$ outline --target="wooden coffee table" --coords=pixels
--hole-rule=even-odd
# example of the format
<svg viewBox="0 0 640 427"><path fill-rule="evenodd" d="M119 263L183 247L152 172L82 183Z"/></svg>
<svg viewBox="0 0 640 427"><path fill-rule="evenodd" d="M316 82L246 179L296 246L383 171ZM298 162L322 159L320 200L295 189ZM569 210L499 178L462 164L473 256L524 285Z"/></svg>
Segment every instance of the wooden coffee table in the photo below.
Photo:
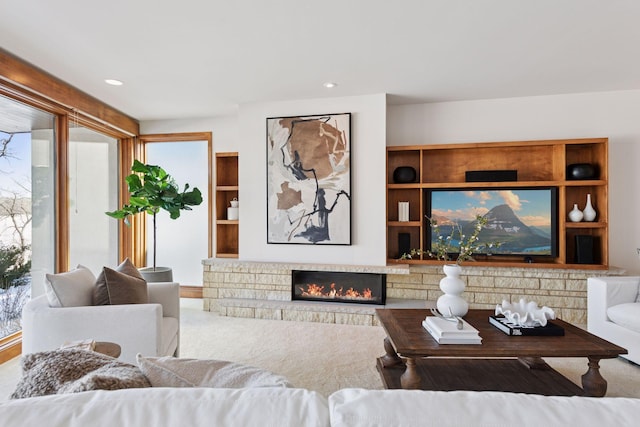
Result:
<svg viewBox="0 0 640 427"><path fill-rule="evenodd" d="M395 388L437 390L482 390L507 391L548 395L568 395L605 396L607 383L599 371L599 361L628 353L624 349L559 319L552 321L565 329L565 336L508 336L488 323L488 317L495 313L491 310L470 310L464 319L478 330L482 339L482 345L439 345L422 326L422 321L431 311L422 309L377 309L376 313L387 335L384 341L385 355L377 359L377 367L386 388ZM587 371L582 377L582 389L545 363L542 357L584 357L588 358Z"/></svg>

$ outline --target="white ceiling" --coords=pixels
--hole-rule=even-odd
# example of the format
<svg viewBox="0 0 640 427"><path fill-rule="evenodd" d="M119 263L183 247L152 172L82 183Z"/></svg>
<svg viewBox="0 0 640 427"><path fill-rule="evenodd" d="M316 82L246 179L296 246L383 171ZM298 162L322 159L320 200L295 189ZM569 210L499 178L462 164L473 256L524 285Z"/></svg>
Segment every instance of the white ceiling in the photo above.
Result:
<svg viewBox="0 0 640 427"><path fill-rule="evenodd" d="M232 113L244 103L387 93L391 104L497 98L617 90L640 89L640 0L326 0L319 2L304 0L27 0L1 0L0 47L37 66L139 120L206 117ZM107 78L121 79L126 85L112 88L102 81ZM340 84L330 91L321 85L328 80Z"/></svg>

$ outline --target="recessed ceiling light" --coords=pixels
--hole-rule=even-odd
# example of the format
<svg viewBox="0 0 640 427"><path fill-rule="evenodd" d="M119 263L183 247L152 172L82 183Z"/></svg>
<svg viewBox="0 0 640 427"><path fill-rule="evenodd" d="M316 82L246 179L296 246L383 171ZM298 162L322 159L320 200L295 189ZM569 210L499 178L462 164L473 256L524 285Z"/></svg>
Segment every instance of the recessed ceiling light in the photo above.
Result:
<svg viewBox="0 0 640 427"><path fill-rule="evenodd" d="M331 82L327 82L322 85L326 88L333 88L337 86L337 83Z"/></svg>
<svg viewBox="0 0 640 427"><path fill-rule="evenodd" d="M105 82L110 85L116 86L120 86L123 85L123 82L119 80L113 79L105 79Z"/></svg>

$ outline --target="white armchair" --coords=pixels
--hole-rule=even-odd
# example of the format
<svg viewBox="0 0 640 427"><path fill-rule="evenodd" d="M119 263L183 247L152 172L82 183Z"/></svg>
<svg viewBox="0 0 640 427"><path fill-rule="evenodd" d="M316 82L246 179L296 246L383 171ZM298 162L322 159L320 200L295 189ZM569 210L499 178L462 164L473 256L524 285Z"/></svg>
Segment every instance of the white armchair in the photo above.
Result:
<svg viewBox="0 0 640 427"><path fill-rule="evenodd" d="M627 349L628 354L622 356L635 363L640 364L640 303L637 299L640 283L640 277L630 276L612 276L608 277L588 278L587 283L588 310L587 315L587 325L588 331L604 339Z"/></svg>
<svg viewBox="0 0 640 427"><path fill-rule="evenodd" d="M24 306L22 318L23 337L22 344L23 354L55 349L60 347L64 342L89 339L118 343L122 350L120 360L136 364L136 354L140 353L146 356L179 356L180 315L179 284L175 282L148 283L147 289L149 300L149 304L134 304L67 307L50 307L45 295L34 298Z"/></svg>

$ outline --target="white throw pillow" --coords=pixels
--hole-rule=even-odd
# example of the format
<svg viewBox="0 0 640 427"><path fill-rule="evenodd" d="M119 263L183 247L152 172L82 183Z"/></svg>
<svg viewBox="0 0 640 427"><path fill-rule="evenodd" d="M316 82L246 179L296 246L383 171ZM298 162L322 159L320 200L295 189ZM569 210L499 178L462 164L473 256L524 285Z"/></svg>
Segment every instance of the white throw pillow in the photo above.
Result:
<svg viewBox="0 0 640 427"><path fill-rule="evenodd" d="M203 387L226 388L269 387L290 387L288 380L284 377L263 369L232 362L215 360L166 357L144 357L138 353L137 360L139 368L149 381L153 387Z"/></svg>
<svg viewBox="0 0 640 427"><path fill-rule="evenodd" d="M88 306L92 305L93 293L96 278L92 272L86 267L78 265L76 269L68 272L56 274L46 274L45 283L45 291L50 307L63 307Z"/></svg>
<svg viewBox="0 0 640 427"><path fill-rule="evenodd" d="M640 303L626 303L613 306L607 309L607 315L611 321L618 325L640 333Z"/></svg>

